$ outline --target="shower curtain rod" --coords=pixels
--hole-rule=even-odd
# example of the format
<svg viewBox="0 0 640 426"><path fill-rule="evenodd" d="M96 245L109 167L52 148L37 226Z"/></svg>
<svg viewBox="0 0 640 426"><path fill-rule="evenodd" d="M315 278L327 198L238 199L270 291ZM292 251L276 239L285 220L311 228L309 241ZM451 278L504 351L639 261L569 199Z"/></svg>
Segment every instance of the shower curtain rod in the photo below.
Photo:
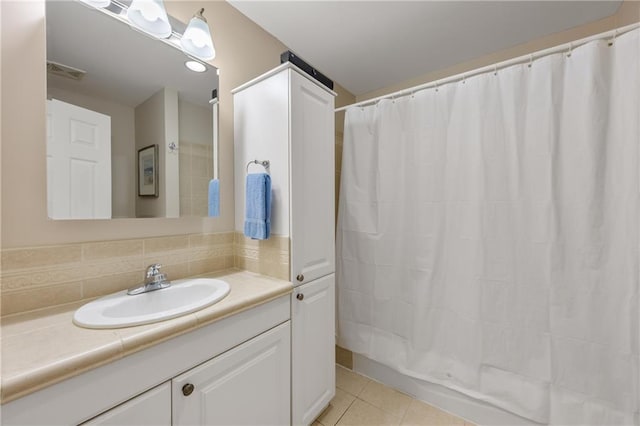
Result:
<svg viewBox="0 0 640 426"><path fill-rule="evenodd" d="M509 66L521 63L531 63L535 60L556 53L566 51L570 54L573 49L592 41L610 38L612 44L616 37L640 27L640 22L611 30L598 34L577 40L510 59L441 79L433 80L429 82L409 88L400 90L392 93L334 109L334 112L339 112L349 108L374 104L383 99L391 99L413 94L419 91L449 83L464 80L470 77L490 71L496 72Z"/></svg>

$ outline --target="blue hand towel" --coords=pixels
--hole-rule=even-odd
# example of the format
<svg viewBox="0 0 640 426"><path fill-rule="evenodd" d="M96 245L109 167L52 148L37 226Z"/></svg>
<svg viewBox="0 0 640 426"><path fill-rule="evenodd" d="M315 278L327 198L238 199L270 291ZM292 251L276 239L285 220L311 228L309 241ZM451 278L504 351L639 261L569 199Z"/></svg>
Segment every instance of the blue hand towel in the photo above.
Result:
<svg viewBox="0 0 640 426"><path fill-rule="evenodd" d="M244 235L253 239L258 239L263 240L269 238L270 232L271 196L271 177L266 173L257 173L253 174L248 174L246 178L246 201L244 231Z"/></svg>
<svg viewBox="0 0 640 426"><path fill-rule="evenodd" d="M209 181L208 194L208 217L218 217L220 214L220 204L219 183L219 179L213 179Z"/></svg>

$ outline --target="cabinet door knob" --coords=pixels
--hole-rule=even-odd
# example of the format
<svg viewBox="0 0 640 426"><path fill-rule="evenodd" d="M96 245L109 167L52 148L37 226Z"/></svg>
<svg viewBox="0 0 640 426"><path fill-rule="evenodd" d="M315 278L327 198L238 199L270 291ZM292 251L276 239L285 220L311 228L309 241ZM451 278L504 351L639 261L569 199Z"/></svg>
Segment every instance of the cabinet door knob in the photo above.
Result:
<svg viewBox="0 0 640 426"><path fill-rule="evenodd" d="M301 301L304 299L304 294L302 293L298 293L296 296L297 299Z"/></svg>
<svg viewBox="0 0 640 426"><path fill-rule="evenodd" d="M297 275L296 279L298 280L296 281L302 282L304 280L304 276L303 274L299 274L300 275Z"/></svg>
<svg viewBox="0 0 640 426"><path fill-rule="evenodd" d="M191 395L194 390L194 385L190 383L186 383L182 388L182 392L184 396L188 396Z"/></svg>

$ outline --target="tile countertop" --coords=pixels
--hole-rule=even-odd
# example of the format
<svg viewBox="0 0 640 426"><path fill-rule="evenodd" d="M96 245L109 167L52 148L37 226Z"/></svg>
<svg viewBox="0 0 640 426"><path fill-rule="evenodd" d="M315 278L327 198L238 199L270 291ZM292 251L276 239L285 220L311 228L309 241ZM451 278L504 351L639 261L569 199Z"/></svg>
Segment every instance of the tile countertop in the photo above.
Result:
<svg viewBox="0 0 640 426"><path fill-rule="evenodd" d="M226 270L198 276L223 279L229 283L231 291L223 300L211 306L184 316L151 324L117 329L85 329L71 323L74 311L88 301L2 318L0 339L1 357L1 379L0 392L2 404L36 391L176 336L256 306L292 292L292 283L246 271Z"/></svg>

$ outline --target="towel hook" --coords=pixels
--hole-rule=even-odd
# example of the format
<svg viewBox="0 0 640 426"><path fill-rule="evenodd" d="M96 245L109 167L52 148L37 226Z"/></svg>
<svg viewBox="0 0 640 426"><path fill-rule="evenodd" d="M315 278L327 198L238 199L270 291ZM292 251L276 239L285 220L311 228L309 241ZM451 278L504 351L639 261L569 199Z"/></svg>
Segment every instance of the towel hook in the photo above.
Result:
<svg viewBox="0 0 640 426"><path fill-rule="evenodd" d="M248 175L250 165L253 164L257 164L263 166L267 172L268 174L269 172L270 164L270 160L259 160L255 159L257 160L252 160L247 163L246 168L246 172Z"/></svg>

